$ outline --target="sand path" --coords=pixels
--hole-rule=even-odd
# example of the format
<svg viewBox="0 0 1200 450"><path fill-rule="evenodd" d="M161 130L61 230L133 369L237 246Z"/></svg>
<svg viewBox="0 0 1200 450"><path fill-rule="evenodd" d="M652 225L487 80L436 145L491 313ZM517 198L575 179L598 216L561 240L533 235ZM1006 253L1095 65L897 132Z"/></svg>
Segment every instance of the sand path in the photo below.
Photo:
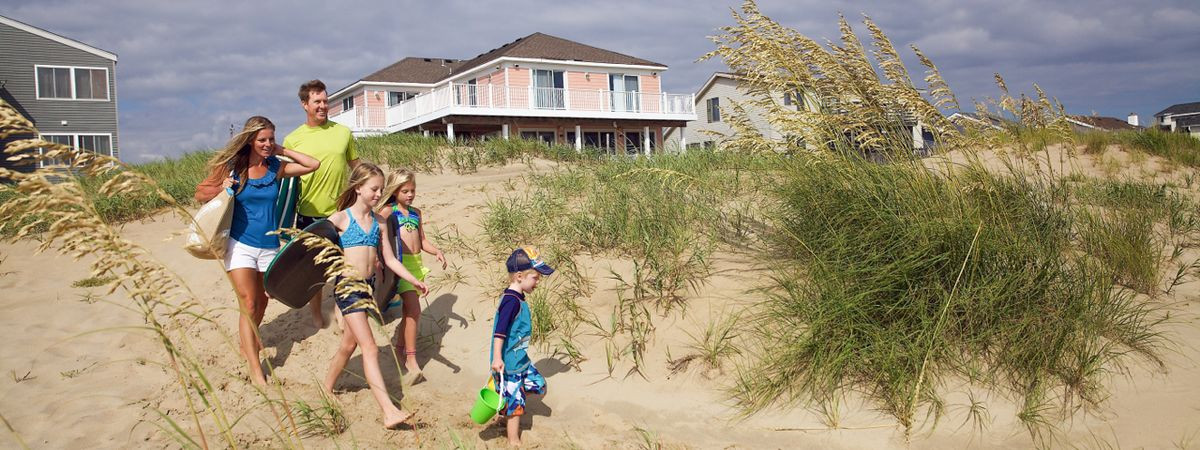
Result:
<svg viewBox="0 0 1200 450"><path fill-rule="evenodd" d="M0 413L32 448L86 448L175 447L154 410L162 411L190 430L178 388L160 365L165 353L146 331L117 328L142 326L140 317L119 294L104 297L102 288L71 288L72 282L88 277L86 263L51 254L33 254L33 243L0 244ZM694 368L673 376L667 369L668 352L677 358L710 320L755 301L745 290L761 281L765 273L748 269L754 260L746 255L724 254L717 258L715 275L685 309L660 318L647 357L645 376L625 376L630 362L621 360L610 377L602 339L582 327L578 341L587 360L576 370L547 349L534 348L534 359L551 384L549 396L531 402L526 441L534 447L639 448L644 439L693 448L903 448L902 434L892 421L855 399L848 399L840 416L841 430L827 430L820 413L800 407L764 413L739 421L721 391L732 374ZM448 447L456 437L483 447L503 447L502 429L473 425L466 416L473 396L487 378L486 348L497 295L503 287L500 260L484 245L479 224L489 199L511 194L531 168L514 164L469 175L420 175L418 202L430 222L446 230L452 223L464 240L492 262L448 250L454 269L433 271L436 278L455 272L462 283L443 287L424 301L421 356L430 380L402 391L392 357L383 358L384 374L393 395L403 398L403 407L420 409L415 431L382 431L377 410L364 383L351 374L341 378L339 396L352 427L337 438L305 438L305 447L326 448L355 442L361 447ZM1200 283L1191 281L1155 301L1173 304L1175 321L1166 328L1178 347L1166 355L1166 374L1139 365L1112 378L1113 395L1103 412L1060 424L1064 441L1083 446L1100 440L1126 447L1170 447L1175 443L1200 446L1200 325ZM180 220L163 216L122 225L123 235L139 243L182 278L211 312L214 326L196 325L189 329L190 345L204 363L227 412L252 412L235 427L235 438L242 447L278 446L272 434L275 422L256 393L245 385L244 370L234 348L236 315L233 294L217 263L193 259L180 248ZM274 302L268 308L262 331L269 358L292 399L318 400L317 386L339 337L331 328L319 330L308 324L307 314ZM948 415L933 433L918 433L913 448L1030 447L1028 434L1015 419L1012 402L996 397L989 404L990 426L982 436L963 426L965 396L951 393ZM595 294L579 303L604 318L617 300L608 271L629 272L629 262L585 257L579 259L596 282ZM384 354L390 354L391 324L376 335ZM359 355L348 366L351 373L362 373ZM0 439L0 447L14 447L12 435ZM538 163L535 171L551 170L550 164Z"/></svg>

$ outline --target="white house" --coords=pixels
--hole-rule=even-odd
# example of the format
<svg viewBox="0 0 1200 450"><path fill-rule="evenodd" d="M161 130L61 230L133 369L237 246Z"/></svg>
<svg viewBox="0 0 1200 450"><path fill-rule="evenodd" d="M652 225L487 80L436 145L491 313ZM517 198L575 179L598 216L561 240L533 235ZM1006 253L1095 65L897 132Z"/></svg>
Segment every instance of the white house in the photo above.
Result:
<svg viewBox="0 0 1200 450"><path fill-rule="evenodd" d="M1193 102L1173 105L1156 114L1155 115L1156 124L1163 130L1173 132L1187 133L1194 137L1200 139L1200 102Z"/></svg>

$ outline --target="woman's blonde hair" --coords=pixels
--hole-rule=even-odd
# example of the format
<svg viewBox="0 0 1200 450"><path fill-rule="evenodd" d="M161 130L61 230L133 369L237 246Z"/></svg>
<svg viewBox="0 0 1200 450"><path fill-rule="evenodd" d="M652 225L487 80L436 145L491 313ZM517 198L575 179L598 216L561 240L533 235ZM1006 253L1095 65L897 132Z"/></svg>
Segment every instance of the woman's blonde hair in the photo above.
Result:
<svg viewBox="0 0 1200 450"><path fill-rule="evenodd" d="M266 129L275 130L275 125L268 119L262 116L252 116L246 122L242 130L231 138L227 144L210 159L207 166L211 177L219 171L223 177L231 172L235 173L240 181L248 179L248 175L251 147L259 131ZM242 190L246 183L239 183L238 192Z"/></svg>
<svg viewBox="0 0 1200 450"><path fill-rule="evenodd" d="M352 205L356 202L358 195L356 190L363 185L370 179L377 176L383 178L385 173L376 165L362 161L351 173L348 185L342 194L337 198L336 209L340 210L345 209Z"/></svg>

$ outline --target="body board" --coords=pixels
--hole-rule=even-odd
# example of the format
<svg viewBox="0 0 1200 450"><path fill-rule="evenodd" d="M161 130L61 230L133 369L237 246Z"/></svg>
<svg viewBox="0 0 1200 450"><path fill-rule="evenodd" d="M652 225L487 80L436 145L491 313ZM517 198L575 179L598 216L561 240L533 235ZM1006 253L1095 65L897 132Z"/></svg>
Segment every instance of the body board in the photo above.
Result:
<svg viewBox="0 0 1200 450"><path fill-rule="evenodd" d="M288 177L280 180L279 188L274 211L278 228L295 228L297 217L297 205L300 193L300 177ZM291 237L287 235L280 234L281 245L290 241Z"/></svg>
<svg viewBox="0 0 1200 450"><path fill-rule="evenodd" d="M264 274L264 286L267 293L273 298L293 308L300 308L306 305L313 296L320 292L326 282L325 271L329 264L317 264L314 259L320 250L302 245L299 241L294 240L282 246ZM336 243L338 242L338 230L329 220L320 220L307 227L305 231L315 234Z"/></svg>
<svg viewBox="0 0 1200 450"><path fill-rule="evenodd" d="M387 306L396 295L396 289L399 279L386 265L382 263L383 259L382 246L380 246L378 256L382 273L377 274L374 289L374 297L381 312L385 312ZM396 230L398 227L398 221L394 214L389 214L386 224L387 228L393 233L395 241L393 249L400 249L395 245L399 245L400 241Z"/></svg>

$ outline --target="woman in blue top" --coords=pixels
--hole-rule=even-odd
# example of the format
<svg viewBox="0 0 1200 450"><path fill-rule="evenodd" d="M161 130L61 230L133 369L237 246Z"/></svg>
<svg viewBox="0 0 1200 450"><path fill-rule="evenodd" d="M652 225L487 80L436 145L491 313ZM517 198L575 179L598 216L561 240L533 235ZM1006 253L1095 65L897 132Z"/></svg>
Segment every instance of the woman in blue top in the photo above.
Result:
<svg viewBox="0 0 1200 450"><path fill-rule="evenodd" d="M264 117L255 116L248 119L242 131L233 137L208 163L211 176L197 188L196 201L207 202L219 192L217 186L221 186L234 197L232 222L224 260L225 267L240 300L241 318L239 322L239 336L240 350L250 365L250 378L255 383L265 385L266 381L259 359L262 346L257 330L263 318L267 301L263 283L263 275L279 248L278 236L267 234L277 229L277 218L274 213L280 178L304 175L318 169L319 161L307 155L283 148L275 143L275 125ZM292 163L282 161L275 155L282 155L296 162Z"/></svg>

